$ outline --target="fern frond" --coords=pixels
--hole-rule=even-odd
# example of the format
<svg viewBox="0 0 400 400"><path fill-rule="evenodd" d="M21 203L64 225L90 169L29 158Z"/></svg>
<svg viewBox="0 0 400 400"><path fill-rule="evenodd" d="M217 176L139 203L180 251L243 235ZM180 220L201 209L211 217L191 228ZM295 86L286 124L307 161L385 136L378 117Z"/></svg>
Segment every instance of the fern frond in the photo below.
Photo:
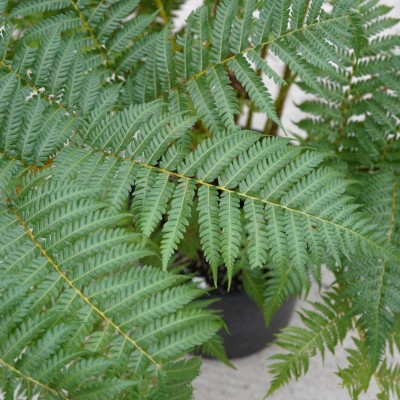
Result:
<svg viewBox="0 0 400 400"><path fill-rule="evenodd" d="M219 213L218 202L219 204L218 191L213 186L202 186L199 190L198 194L199 198L198 202L200 237L205 256L212 270L215 283L217 280L217 271L220 264L221 255L220 244L221 231L219 224Z"/></svg>
<svg viewBox="0 0 400 400"><path fill-rule="evenodd" d="M233 25L232 32L231 45L231 49L234 54L240 53L248 47L249 43L249 37L250 37L253 14L255 10L256 2L255 0L248 0L245 4L244 13L242 18L235 18Z"/></svg>
<svg viewBox="0 0 400 400"><path fill-rule="evenodd" d="M337 293L331 293L323 297L324 303L313 303L313 309L304 310L300 315L304 328L292 327L285 328L282 333L278 334L278 339L275 343L287 352L284 354L278 354L269 358L275 362L270 366L270 371L274 376L268 394L270 395L284 385L293 377L297 379L308 370L310 358L320 353L323 358L327 347L332 353L335 347L342 342L349 327L351 320L346 312L346 306L339 307L337 303L338 299Z"/></svg>
<svg viewBox="0 0 400 400"><path fill-rule="evenodd" d="M33 13L59 10L68 7L70 3L69 0L50 0L40 1L36 0L32 1L25 0L12 10L11 16L19 16L32 15Z"/></svg>
<svg viewBox="0 0 400 400"><path fill-rule="evenodd" d="M386 343L395 327L395 319L400 307L400 298L398 288L395 282L395 277L397 273L397 265L387 260L372 259L372 260L361 259L357 262L352 263L350 268L343 275L342 279L348 279L347 296L354 296L353 305L354 315L357 319L357 323L365 338L367 355L372 368L376 368L384 355ZM397 234L399 225L397 216L399 189L396 181L392 175L383 173L370 178L368 189L364 189L372 215L376 215L377 231L381 234L387 236L389 242L398 244ZM381 201L384 195L387 203ZM353 295L357 290L357 296Z"/></svg>
<svg viewBox="0 0 400 400"><path fill-rule="evenodd" d="M0 335L3 339L0 346L2 374L17 376L22 388L33 387L40 395L55 394L61 398L76 395L88 397L93 390L110 398L130 395L145 383L138 378L152 363L161 374L164 364L177 357L189 346L194 346L214 335L219 326L216 317L209 320L210 313L193 306L185 307L190 301L202 294L199 290L184 284L185 278L148 267L132 267L132 262L149 254L137 244L138 237L125 229L116 229L114 225L127 216L108 209L97 211L106 205L96 200L96 191L81 187L75 183L66 184L44 175L26 179L20 192L12 197L11 204L2 206L0 217L2 222L1 243L2 264L0 274L6 278L9 287L3 287L0 299L0 313L3 323ZM122 342L126 359L111 350ZM132 369L121 376L118 371L123 370L128 363ZM9 248L12 243L18 244L18 250Z"/></svg>
<svg viewBox="0 0 400 400"><path fill-rule="evenodd" d="M384 362L380 368L378 373L379 379L381 386L381 391L378 396L380 400L390 400L391 398L400 397L400 366L394 363L390 365L388 362Z"/></svg>
<svg viewBox="0 0 400 400"><path fill-rule="evenodd" d="M276 41L271 44L271 50L281 59L290 66L291 70L298 74L303 81L317 92L319 92L319 86L313 72L305 62L296 56L296 52L291 46L288 42Z"/></svg>
<svg viewBox="0 0 400 400"><path fill-rule="evenodd" d="M173 55L172 46L171 42L169 38L170 32L168 28L165 28L159 36L155 45L156 59L156 65L159 76L158 77L161 83L161 90L164 91L174 86L175 86L175 71Z"/></svg>
<svg viewBox="0 0 400 400"><path fill-rule="evenodd" d="M204 47L204 43L206 43L209 39L211 29L209 25L209 8L206 6L202 6L193 13L193 29L192 34L197 35L197 40L194 40L193 44L192 53L192 67L195 73L199 73L207 68L209 61L209 49ZM188 30L190 27L188 25Z"/></svg>
<svg viewBox="0 0 400 400"><path fill-rule="evenodd" d="M276 1L272 2L265 2L260 12L260 15L255 27L254 42L255 45L260 45L268 41L272 29L273 17L273 13L275 6Z"/></svg>
<svg viewBox="0 0 400 400"><path fill-rule="evenodd" d="M357 399L361 393L367 391L374 372L374 369L370 363L369 359L366 355L366 344L361 340L353 338L353 341L356 347L354 348L347 349L348 356L347 359L349 364L347 368L341 368L337 374L342 378L344 386L348 389L350 394L353 398Z"/></svg>
<svg viewBox="0 0 400 400"><path fill-rule="evenodd" d="M213 134L217 135L224 130L224 126L223 121L218 112L215 102L209 100L213 99L213 95L204 76L198 77L200 78L190 80L187 87L189 93L195 107L204 124Z"/></svg>
<svg viewBox="0 0 400 400"><path fill-rule="evenodd" d="M237 10L238 4L238 0L223 0L218 6L211 33L211 48L210 61L215 64L219 63L227 57L229 50L229 41L231 33L234 16Z"/></svg>
<svg viewBox="0 0 400 400"><path fill-rule="evenodd" d="M222 231L221 236L221 250L225 266L226 266L228 275L228 280L230 283L233 275L233 269L235 261L239 254L241 238L242 234L241 229L240 214L239 203L240 199L235 193L225 192L220 199L220 222Z"/></svg>
<svg viewBox="0 0 400 400"><path fill-rule="evenodd" d="M13 177L17 175L22 169L18 162L14 160L6 160L0 159L0 198L3 199L3 196L6 191L8 185Z"/></svg>
<svg viewBox="0 0 400 400"><path fill-rule="evenodd" d="M227 129L235 129L236 125L233 117L240 112L238 103L235 92L231 86L231 83L226 73L222 67L216 67L208 70L207 76L210 82L211 88L219 114Z"/></svg>
<svg viewBox="0 0 400 400"><path fill-rule="evenodd" d="M237 56L230 61L229 60L229 65L235 74L237 78L243 85L250 96L258 107L267 114L267 116L279 125L283 129L282 124L278 118L276 112L271 96L266 88L263 84L261 78L257 75L243 56Z"/></svg>
<svg viewBox="0 0 400 400"><path fill-rule="evenodd" d="M181 180L175 189L172 200L170 209L168 213L168 220L165 225L163 231L163 238L161 246L163 261L163 268L166 269L171 256L177 248L177 244L183 237L185 229L188 224L188 219L190 215L194 194L194 185L192 181L188 180Z"/></svg>
<svg viewBox="0 0 400 400"><path fill-rule="evenodd" d="M7 382L6 396L11 398L18 387L32 397L161 399L166 396L187 399L193 392L189 382L196 376L199 360L179 361L185 352L209 342L218 355L221 349L214 336L221 325L217 315L205 309L207 302L193 302L204 293L182 276L140 263L143 256L166 269L177 251L183 254L189 246L181 243L185 234L199 229L194 245L202 248L216 281L219 264L226 265L228 287L234 272L242 273L244 286L263 309L267 321L288 297L309 290L312 277L319 281L321 262L334 272L340 289L301 315L305 329L292 328L281 336L281 345L289 351L272 366L276 375L271 391L307 370L309 358L327 347L331 351L349 329L351 316L362 337L348 369L342 375L355 394L385 362L385 344L394 344L393 336L400 307L398 286L395 280L399 262L399 224L395 205L398 194L388 182L397 182L399 102L397 35L386 36L384 29L395 24L376 0L364 2L339 1L325 9L323 0L223 1L213 7L206 5L191 14L187 26L175 34L167 22L172 6L158 1L160 19L155 5L126 0L99 1L27 0L0 4L6 15L0 40L0 223L0 318L0 382ZM263 73L282 86L281 98L293 82L317 98L300 106L313 116L300 123L311 135L306 149L287 140L240 129L236 123L240 104L265 113L273 127L280 126L281 100L274 102L263 80ZM265 56L268 49L287 65L284 80ZM160 240L162 260L142 246L147 242L157 247ZM311 149L309 145L336 152L337 160ZM368 373L352 378L351 370L364 364ZM361 180L365 192L344 176ZM353 196L369 203L370 208L359 206ZM373 216L376 227L366 215Z"/></svg>
<svg viewBox="0 0 400 400"><path fill-rule="evenodd" d="M161 382L156 391L152 395L155 400L170 399L179 400L192 398L193 393L193 389L190 384L198 375L200 371L201 359L194 357L188 360L184 360L166 365L165 370L160 378Z"/></svg>
<svg viewBox="0 0 400 400"><path fill-rule="evenodd" d="M267 256L268 240L264 212L262 204L258 203L253 200L248 199L245 201L244 210L245 216L248 221L246 228L249 236L248 253L251 268L262 267L266 264Z"/></svg>

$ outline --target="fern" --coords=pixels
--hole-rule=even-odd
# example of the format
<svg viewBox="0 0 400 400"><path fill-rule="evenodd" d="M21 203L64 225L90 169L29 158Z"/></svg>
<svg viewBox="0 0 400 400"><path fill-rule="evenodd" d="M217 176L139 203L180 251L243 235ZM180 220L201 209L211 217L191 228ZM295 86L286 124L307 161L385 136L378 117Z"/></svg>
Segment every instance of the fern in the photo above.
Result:
<svg viewBox="0 0 400 400"><path fill-rule="evenodd" d="M207 337L218 327L217 321L212 322L207 314L192 307L184 312L184 305L201 293L189 286L183 286L181 277L145 267L131 269L131 263L149 253L140 247L137 234L114 226L127 215L111 211L98 201L96 191L78 185L72 181L68 185L44 176L24 181L21 192L13 197L9 206L2 209L2 272L8 287L3 286L1 301L2 329L1 363L7 369L6 376L16 376L24 389L33 384L35 392L63 398L77 396L95 390L111 398L125 396L137 389L139 370L143 374L152 364L158 368L188 346L199 344L189 332L192 327L191 319L203 333L198 336ZM84 375L69 376L84 363L94 366L93 370ZM165 354L155 346L159 342L167 339L169 351ZM96 385L91 379L107 372L108 378ZM115 373L130 364L133 371L123 376ZM164 333L160 337L153 328L154 324L163 325ZM111 355L108 359L99 357L99 353L108 351ZM184 343L180 338L182 329L188 329ZM119 348L117 359L112 355L113 349ZM74 366L67 370L63 367L72 361ZM166 328L173 323L179 330ZM103 359L101 368L94 367ZM123 352L124 357L118 357L119 352ZM12 244L19 246L17 251ZM135 333L130 333L135 326Z"/></svg>
<svg viewBox="0 0 400 400"><path fill-rule="evenodd" d="M385 345L397 346L395 339L400 300L396 276L400 260L397 205L398 139L398 58L394 53L398 37L376 35L396 22L383 16L388 10L376 3L340 1L324 12L324 1L222 1L215 8L204 5L192 13L180 33L170 28L171 4L150 5L129 0L93 2L53 0L6 3L0 41L0 211L1 227L0 342L0 386L9 398L19 390L31 398L121 398L138 399L191 398L191 381L198 375L199 358L181 359L184 354L199 346L226 361L215 334L222 325L218 316L207 309L207 301L194 301L205 293L173 269L189 229L199 233L197 241L210 267L216 284L225 266L228 287L235 273L241 273L244 287L263 309L267 321L289 296L307 292L314 279L319 280L323 262L336 274L337 290L302 314L305 329L289 328L277 342L288 352L277 357L271 369L275 376L270 393L308 370L308 359L326 348L332 351L354 324L361 336L341 377L354 396L367 388L371 375L382 374L383 397L397 390L392 377L398 367L387 364ZM314 116L298 123L310 134L306 147L279 137L266 137L281 127L282 99L294 82L315 98L299 106ZM267 114L265 133L242 129L237 118L244 106ZM269 50L287 65L282 77L265 55ZM274 101L262 74L274 80L282 90ZM367 366L366 373L352 379L361 361ZM335 162L317 147L337 153ZM154 260L154 266L144 266L143 258Z"/></svg>
<svg viewBox="0 0 400 400"><path fill-rule="evenodd" d="M365 206L363 211L372 217L374 237L386 240L394 247L398 247L398 156L398 111L393 105L398 103L398 91L392 85L393 77L398 75L395 40L380 36L386 27L392 27L396 23L385 16L391 9L372 1L359 3L360 11L354 22L362 27L365 37L360 39L355 52L355 44L341 45L342 59L348 66L345 80L338 80L337 74L315 63L324 83L318 90L310 85L299 84L303 89L314 95L314 99L303 102L299 107L310 116L298 122L298 126L309 131L307 143L335 152L340 159L339 167L358 182L351 190ZM400 302L399 290L397 282L398 265L385 258L371 257L345 261L342 269L336 272L336 277L340 285L342 296L351 306L351 315L358 334L354 348L348 351L348 367L341 369L339 373L352 398L357 398L368 389L372 378L377 379L381 392L378 397L387 399L396 398L396 380L392 374L397 368L397 363L391 365L387 345L398 332L397 320ZM301 285L291 276L284 280L273 274L273 286L268 289L268 299L266 304L274 309L281 304L273 289L280 290L288 296L299 292ZM288 378L289 372L284 372L282 362L275 371L278 386ZM346 245L332 242L330 246L333 254ZM316 248L314 241L321 239L312 234L308 245ZM320 261L323 253L315 252L315 259ZM291 350L290 358L295 356L295 350ZM333 191L336 185L331 180ZM267 307L267 318L271 315ZM321 88L324 93L321 99Z"/></svg>
<svg viewBox="0 0 400 400"><path fill-rule="evenodd" d="M351 321L345 306L338 306L337 293L332 293L323 297L324 303L313 303L313 309L304 310L300 315L305 328L291 327L285 329L284 333L278 335L277 344L288 352L287 354L278 354L270 358L274 361L270 368L270 372L276 375L267 394L271 394L288 382L290 377L298 378L308 370L309 364L309 359L319 353L324 357L326 347L332 354L338 343L342 342L349 327Z"/></svg>

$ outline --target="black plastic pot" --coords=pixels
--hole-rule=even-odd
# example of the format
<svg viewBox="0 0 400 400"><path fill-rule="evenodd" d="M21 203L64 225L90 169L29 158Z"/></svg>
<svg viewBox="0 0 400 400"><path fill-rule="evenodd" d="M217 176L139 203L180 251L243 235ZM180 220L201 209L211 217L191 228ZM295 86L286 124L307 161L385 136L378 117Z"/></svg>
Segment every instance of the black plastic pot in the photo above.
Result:
<svg viewBox="0 0 400 400"><path fill-rule="evenodd" d="M287 325L295 305L295 299L291 298L287 301L273 317L268 327L265 324L262 312L256 303L252 300L244 293L238 292L221 295L211 294L211 297L218 297L222 300L213 303L210 307L214 309L222 310L224 319L229 331L222 329L219 333L223 339L227 356L232 359L246 356L261 350L269 343L275 339L274 335Z"/></svg>

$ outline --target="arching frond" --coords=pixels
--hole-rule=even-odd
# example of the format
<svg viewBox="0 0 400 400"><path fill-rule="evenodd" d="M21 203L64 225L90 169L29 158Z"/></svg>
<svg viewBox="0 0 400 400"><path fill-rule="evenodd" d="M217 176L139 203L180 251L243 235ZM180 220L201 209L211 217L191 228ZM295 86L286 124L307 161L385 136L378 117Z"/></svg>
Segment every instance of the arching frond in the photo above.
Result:
<svg viewBox="0 0 400 400"><path fill-rule="evenodd" d="M26 180L19 194L15 194L8 205L1 208L1 256L2 292L0 298L0 313L2 321L0 350L2 367L0 386L8 395L10 388L1 384L15 377L24 390L31 390L39 395L63 398L89 395L93 390L109 398L131 396L145 384L141 377L153 370L169 374L168 362L179 356L184 351L199 344L214 334L220 324L212 314L193 305L184 307L202 292L186 284L184 277L148 267L133 266L134 262L150 253L140 246L140 238L129 230L115 227L127 215L110 210L97 200L96 190L88 189L74 182L67 184L45 176ZM147 387L148 394L154 389L152 384ZM160 378L160 390L166 382ZM188 374L192 364L188 361Z"/></svg>

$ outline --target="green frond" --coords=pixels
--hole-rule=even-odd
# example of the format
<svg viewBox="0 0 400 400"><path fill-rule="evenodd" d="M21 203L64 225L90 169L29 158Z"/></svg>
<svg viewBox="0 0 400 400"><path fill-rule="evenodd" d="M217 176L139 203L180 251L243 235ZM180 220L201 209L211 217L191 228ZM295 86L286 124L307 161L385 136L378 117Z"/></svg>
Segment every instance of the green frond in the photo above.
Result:
<svg viewBox="0 0 400 400"><path fill-rule="evenodd" d="M12 10L11 16L22 16L31 15L35 13L50 11L54 11L63 9L69 6L70 2L69 0L48 0L42 1L38 0L28 1L30 0L25 0Z"/></svg>
<svg viewBox="0 0 400 400"><path fill-rule="evenodd" d="M271 257L275 265L277 265L281 270L288 267L289 263L287 251L288 245L283 219L283 212L280 208L276 208L270 205L266 205L265 209L267 221L267 234Z"/></svg>
<svg viewBox="0 0 400 400"><path fill-rule="evenodd" d="M262 269L256 268L253 269L243 268L242 271L243 286L246 293L262 310L265 300L264 291L266 286L265 283L265 277L266 279L265 273Z"/></svg>
<svg viewBox="0 0 400 400"><path fill-rule="evenodd" d="M247 92L254 102L261 110L267 114L267 116L279 125L283 129L282 124L278 118L276 112L275 107L270 94L260 78L251 67L247 60L243 56L239 55L229 61L229 66L235 74L237 78L245 88Z"/></svg>
<svg viewBox="0 0 400 400"><path fill-rule="evenodd" d="M360 394L367 391L369 387L371 379L374 373L374 369L369 361L369 359L366 355L366 344L361 340L353 338L355 348L346 349L348 354L347 360L349 365L345 368L340 368L338 374L343 382L343 384L348 390L352 398L358 399Z"/></svg>
<svg viewBox="0 0 400 400"><path fill-rule="evenodd" d="M158 223L166 212L168 202L172 195L174 190L174 186L167 174L161 175L160 173L156 178L151 188L153 195L143 204L141 212L142 216L141 221L141 230L143 234L149 237L152 234Z"/></svg>
<svg viewBox="0 0 400 400"><path fill-rule="evenodd" d="M287 352L283 354L278 354L270 357L273 363L268 370L274 375L268 394L270 395L287 383L292 378L298 379L300 376L308 371L310 358L316 356L319 352L323 358L325 353L325 348L332 352L337 345L342 342L351 323L351 319L346 314L346 308L342 303L341 307L334 303L338 302L337 293L331 293L323 297L324 303L312 303L313 309L304 310L300 315L304 327L289 327L284 329L278 336L276 344Z"/></svg>
<svg viewBox="0 0 400 400"><path fill-rule="evenodd" d="M147 55L151 49L153 49L158 37L158 34L149 34L135 42L135 45L129 47L122 52L116 63L116 70L121 73L126 73L132 69L133 69L137 62Z"/></svg>
<svg viewBox="0 0 400 400"><path fill-rule="evenodd" d="M279 73L278 73L273 69L269 66L268 62L260 55L255 51L253 50L248 53L248 57L249 57L251 61L253 61L255 65L257 70L261 70L265 75L274 81L277 85L282 86L286 85L286 83L282 78Z"/></svg>
<svg viewBox="0 0 400 400"><path fill-rule="evenodd" d="M176 40L178 45L182 48L182 51L177 52L176 56L177 64L176 62L177 75L182 79L186 79L190 78L193 74L193 68L192 63L194 48L195 39L193 36L193 32L195 20L195 12L192 12L189 16L187 20L187 25L185 31L182 36L177 36Z"/></svg>
<svg viewBox="0 0 400 400"><path fill-rule="evenodd" d="M31 398L137 399L192 398L192 382L199 370L199 358L181 360L184 353L202 347L226 362L220 342L215 336L221 325L218 315L207 309L208 301L195 301L205 294L190 278L165 270L174 260L185 260L189 253L207 260L215 279L226 268L228 287L235 272L242 277L243 287L262 309L267 322L289 297L307 293L313 280L321 282L321 263L335 274L337 290L302 314L303 328L288 328L277 341L287 353L275 356L271 392L307 371L311 356L333 350L354 324L360 337L349 354L349 366L339 373L353 398L366 389L373 374L381 378L380 399L396 395L396 365L389 365L387 354L396 348L400 302L398 278L400 232L398 214L399 131L398 35L386 33L396 22L378 0L333 2L329 8L323 0L223 1L214 6L209 3L192 12L185 26L176 33L168 20L182 0L166 2L60 0L0 2L3 18L0 41L0 320L0 391L11 399L18 391ZM237 125L242 107L267 114L265 133L277 134L284 96L295 83L312 98L299 106L309 116L297 125L308 132L306 146L244 129ZM276 101L264 81L265 75L281 87ZM271 52L285 65L284 77L270 61ZM145 267L143 259L156 266Z"/></svg>
<svg viewBox="0 0 400 400"><path fill-rule="evenodd" d="M299 29L303 24L306 16L307 10L307 6L308 0L294 0L296 1L292 1L292 12L290 22L290 28L293 30Z"/></svg>
<svg viewBox="0 0 400 400"><path fill-rule="evenodd" d="M273 146L277 149L265 158L263 158L253 165L252 168L240 183L240 188L241 192L250 194L259 192L280 170L284 171L284 169L301 151L299 147L283 146ZM271 140L270 144L273 144Z"/></svg>
<svg viewBox="0 0 400 400"><path fill-rule="evenodd" d="M203 45L209 40L210 32L211 28L209 22L209 8L204 5L196 10L193 14L193 32L192 34L196 35L196 40L193 41L192 54L192 67L194 72L199 73L207 67L209 63L209 49ZM189 25L188 29L191 27Z"/></svg>
<svg viewBox="0 0 400 400"><path fill-rule="evenodd" d="M354 296L352 312L357 319L357 324L363 332L367 346L365 350L372 368L376 368L384 356L387 341L395 328L395 320L400 308L400 298L395 278L397 271L397 264L385 259L361 259L351 263L351 267L344 273L342 279L347 279L347 296ZM369 213L376 216L375 222L377 234L387 237L389 242L398 244L398 236L399 222L397 216L399 190L396 179L389 173L382 173L369 178L367 187L363 189L369 205Z"/></svg>
<svg viewBox="0 0 400 400"><path fill-rule="evenodd" d="M232 132L232 137L212 153L208 155L206 162L196 171L196 176L203 181L210 182L217 178L224 169L236 158L243 153L259 139L259 135L255 132L251 131L241 130L242 131Z"/></svg>
<svg viewBox="0 0 400 400"><path fill-rule="evenodd" d="M217 271L220 264L221 256L220 242L221 232L219 224L219 213L218 202L219 204L218 192L215 187L209 186L202 186L199 190L198 195L199 199L198 204L200 235L201 244L206 258L213 272L214 281L217 282Z"/></svg>
<svg viewBox="0 0 400 400"><path fill-rule="evenodd" d="M297 56L296 51L289 43L288 41L280 40L272 42L270 47L274 54L278 57L290 67L292 71L299 75L299 76L306 84L314 89L319 94L319 85L316 79L312 69L301 59Z"/></svg>
<svg viewBox="0 0 400 400"><path fill-rule="evenodd" d="M107 12L107 19L101 23L101 25L97 27L96 35L100 43L104 43L107 39L108 40L112 33L116 31L117 29L122 27L122 22L124 18L134 11L140 0L125 0L121 0L112 5Z"/></svg>
<svg viewBox="0 0 400 400"><path fill-rule="evenodd" d="M230 283L233 275L233 268L236 260L239 254L242 233L240 217L240 210L239 206L240 198L234 193L228 192L224 192L220 199L220 208L219 215L220 213L221 240L221 250L225 266L226 266L228 275L228 280Z"/></svg>
<svg viewBox="0 0 400 400"><path fill-rule="evenodd" d="M268 326L273 316L290 296L294 297L300 295L304 289L308 291L308 287L303 287L304 282L302 282L296 274L293 265L290 265L283 273L277 268L272 268L267 272L268 284L261 293L262 302L261 305L265 321Z"/></svg>
<svg viewBox="0 0 400 400"><path fill-rule="evenodd" d="M235 116L240 112L236 95L234 89L232 88L230 80L223 68L219 66L219 67L212 68L208 71L207 76L210 82L211 89L218 112L227 129L235 129L236 125L234 120Z"/></svg>
<svg viewBox="0 0 400 400"><path fill-rule="evenodd" d="M168 28L164 28L164 29L158 37L155 46L154 50L156 54L156 65L158 73L158 78L161 83L161 90L164 91L174 86L175 84L175 70L172 46L170 39L170 31Z"/></svg>
<svg viewBox="0 0 400 400"><path fill-rule="evenodd" d="M62 54L54 54L48 58L47 62L48 64L49 73L48 80L47 85L48 89L48 93L58 100L62 98L63 93L63 89L65 89L65 84L68 78L69 72L69 67L72 63L74 58L74 40L69 40L65 45L65 47L61 53ZM46 73L44 75L40 82L38 83L39 77L36 78L36 84L43 84L47 79Z"/></svg>
<svg viewBox="0 0 400 400"><path fill-rule="evenodd" d="M381 385L381 391L378 396L378 400L389 400L400 396L400 366L394 363L390 364L385 361L380 368L378 373L379 381Z"/></svg>
<svg viewBox="0 0 400 400"><path fill-rule="evenodd" d="M25 38L28 41L36 39L43 37L50 32L57 31L63 32L64 31L69 31L77 29L81 26L81 21L74 11L68 11L70 12L63 13L56 15L50 17L46 19L39 22L35 25L26 33Z"/></svg>
<svg viewBox="0 0 400 400"><path fill-rule="evenodd" d="M203 292L185 284L185 278L150 267L131 266L137 259L150 254L139 246L137 234L115 226L127 214L119 214L98 201L96 191L50 178L46 174L26 181L21 191L13 196L9 205L2 206L1 218L1 275L6 277L7 287L3 287L0 299L0 314L4 323L0 332L2 338L0 347L2 375L17 377L19 383L24 390L30 386L41 395L82 396L89 398L131 396L132 392L148 384L140 377L149 373L149 363L155 366L154 380L165 370L163 364L175 359L190 348L213 336L219 327L218 318L190 303ZM126 359L111 351L122 340ZM129 363L131 372L125 370ZM123 376L117 372L125 369Z"/></svg>
<svg viewBox="0 0 400 400"><path fill-rule="evenodd" d="M190 384L198 375L200 371L201 359L193 357L193 358L172 363L166 365L165 369L160 379L161 383L156 392L152 394L154 400L170 399L177 400L191 399L193 394L193 389Z"/></svg>
<svg viewBox="0 0 400 400"><path fill-rule="evenodd" d="M238 18L236 17L233 23L231 42L231 51L235 54L241 52L247 48L249 44L249 39L251 30L253 15L256 5L256 0L248 0L245 4L244 14L242 18Z"/></svg>
<svg viewBox="0 0 400 400"><path fill-rule="evenodd" d="M33 82L33 86L39 87L47 80L47 76L49 72L55 58L56 54L59 50L61 39L59 31L55 30L49 34L43 42L35 62L33 66L33 71L35 75L35 79Z"/></svg>
<svg viewBox="0 0 400 400"><path fill-rule="evenodd" d="M123 28L118 31L111 39L108 48L108 53L119 53L131 47L135 40L139 35L143 34L147 27L153 22L157 15L156 13L149 15L139 15L130 21L123 25Z"/></svg>
<svg viewBox="0 0 400 400"><path fill-rule="evenodd" d="M313 23L317 20L320 15L322 10L322 6L324 2L323 0L312 0L310 6L309 10L307 14L307 20L306 18L307 25L309 25Z"/></svg>
<svg viewBox="0 0 400 400"><path fill-rule="evenodd" d="M199 351L203 354L216 359L222 362L229 367L234 368L234 365L230 361L227 356L226 356L222 337L217 334L202 345Z"/></svg>
<svg viewBox="0 0 400 400"><path fill-rule="evenodd" d="M219 181L220 186L226 187L229 189L237 187L248 175L262 160L284 148L288 146L288 140L284 138L268 138L256 142L244 152L242 152L241 157L233 160L228 166L224 173L220 176Z"/></svg>
<svg viewBox="0 0 400 400"><path fill-rule="evenodd" d="M274 0L273 2L265 2L260 12L259 18L255 26L255 31L253 40L255 45L260 45L268 41L271 33L273 20L273 12L277 1Z"/></svg>
<svg viewBox="0 0 400 400"><path fill-rule="evenodd" d="M168 220L163 229L163 238L161 246L161 250L163 259L163 268L166 269L170 259L177 247L177 243L183 238L184 232L188 224L188 219L190 215L194 194L194 183L190 180L184 179L186 180L180 180L174 191L171 204L171 207L168 213Z"/></svg>
<svg viewBox="0 0 400 400"><path fill-rule="evenodd" d="M22 171L22 169L18 162L14 160L6 160L0 159L0 198L3 199L3 194L8 190L6 190L11 180L14 176L17 176L18 172Z"/></svg>
<svg viewBox="0 0 400 400"><path fill-rule="evenodd" d="M290 6L291 0L285 0L281 1L278 1L274 3L272 19L272 33L275 37L279 37L287 31L289 23L289 16Z"/></svg>
<svg viewBox="0 0 400 400"><path fill-rule="evenodd" d="M211 48L210 61L215 64L218 63L226 58L229 52L229 44L233 21L238 5L238 0L223 0L217 7L216 15L211 32Z"/></svg>
<svg viewBox="0 0 400 400"><path fill-rule="evenodd" d="M189 80L187 87L191 99L197 112L205 126L215 135L217 135L224 130L224 126L223 119L221 118L216 106L211 89L207 83L205 76L199 76L201 77Z"/></svg>
<svg viewBox="0 0 400 400"><path fill-rule="evenodd" d="M266 266L267 257L268 239L264 212L262 204L257 202L252 199L246 199L244 206L244 210L245 216L248 221L246 228L248 233L248 238L249 242L248 247L248 254L251 268Z"/></svg>

